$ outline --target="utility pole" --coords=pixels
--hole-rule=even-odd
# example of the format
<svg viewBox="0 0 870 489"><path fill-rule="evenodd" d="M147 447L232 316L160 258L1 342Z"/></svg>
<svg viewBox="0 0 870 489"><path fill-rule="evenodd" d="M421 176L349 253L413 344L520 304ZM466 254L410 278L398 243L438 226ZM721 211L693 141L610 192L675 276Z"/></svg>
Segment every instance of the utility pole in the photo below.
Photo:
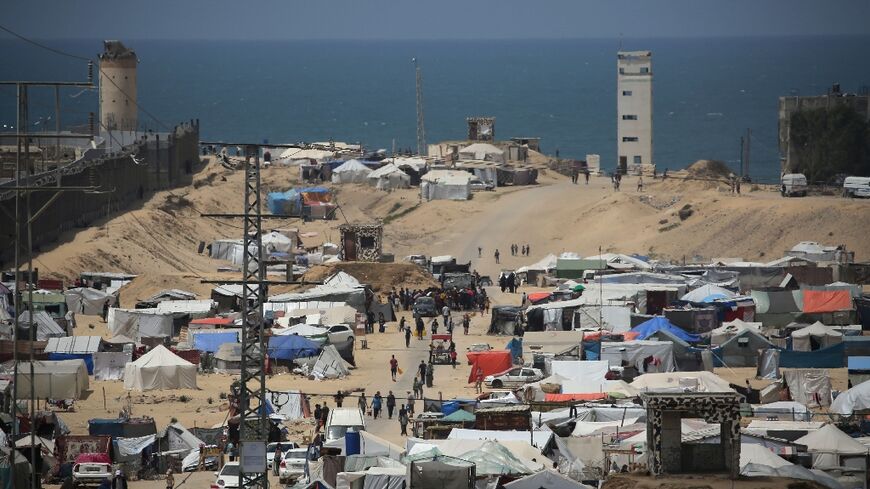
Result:
<svg viewBox="0 0 870 489"><path fill-rule="evenodd" d="M745 175L745 171L744 167L745 163L745 139L743 135L740 138L740 168L739 173L741 177Z"/></svg>
<svg viewBox="0 0 870 489"><path fill-rule="evenodd" d="M752 138L751 128L747 128L746 133L745 153L744 160L744 165L742 178L749 176L749 169L751 157L751 136Z"/></svg>
<svg viewBox="0 0 870 489"><path fill-rule="evenodd" d="M423 156L427 150L425 132L424 117L423 94L423 82L422 73L416 57L411 60L414 64L416 75L416 103L417 125L417 152L419 156Z"/></svg>

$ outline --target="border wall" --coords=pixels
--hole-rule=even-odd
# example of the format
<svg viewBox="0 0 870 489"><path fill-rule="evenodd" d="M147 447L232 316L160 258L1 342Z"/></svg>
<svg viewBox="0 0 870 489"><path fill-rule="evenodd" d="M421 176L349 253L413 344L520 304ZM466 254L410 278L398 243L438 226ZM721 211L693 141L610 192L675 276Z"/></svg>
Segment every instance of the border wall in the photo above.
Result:
<svg viewBox="0 0 870 489"><path fill-rule="evenodd" d="M98 148L85 150L80 157L71 163L21 180L21 185L42 187L65 186L99 187L99 192L66 191L60 194L32 224L32 240L34 252L58 241L63 232L89 226L98 220L128 208L143 200L150 191L189 185L199 164L199 121L191 121L175 127L173 131L166 133L142 133L134 143L115 151ZM14 259L15 213L15 180L0 184L0 267L11 268ZM30 206L34 214L54 197L57 192L37 191L30 193ZM26 225L21 223L22 246L26 244ZM26 207L22 199L21 220L26 221Z"/></svg>

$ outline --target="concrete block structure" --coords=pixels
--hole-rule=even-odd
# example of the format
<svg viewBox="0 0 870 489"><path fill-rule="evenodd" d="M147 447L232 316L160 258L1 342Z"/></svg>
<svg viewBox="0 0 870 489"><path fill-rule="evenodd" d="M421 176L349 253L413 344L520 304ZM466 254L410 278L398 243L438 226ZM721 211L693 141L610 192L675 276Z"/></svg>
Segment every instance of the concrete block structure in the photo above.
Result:
<svg viewBox="0 0 870 489"><path fill-rule="evenodd" d="M647 410L647 443L649 472L654 475L693 473L728 473L732 479L738 478L740 469L740 396L735 392L728 393L641 393L640 397ZM720 424L721 444L682 444L681 418L701 418L708 423Z"/></svg>
<svg viewBox="0 0 870 489"><path fill-rule="evenodd" d="M104 52L99 55L100 65L99 87L100 119L101 129L97 132L110 131L137 131L138 127L137 91L137 67L138 59L135 53L120 42L115 40L106 40L104 44Z"/></svg>
<svg viewBox="0 0 870 489"><path fill-rule="evenodd" d="M617 96L617 170L624 174L630 171L634 173L647 170L651 173L654 164L653 155L652 94L652 82L651 51L622 52L618 53Z"/></svg>
<svg viewBox="0 0 870 489"><path fill-rule="evenodd" d="M340 254L343 261L354 261L377 262L381 260L382 256L383 230L383 225L378 223L370 224L344 224L339 227L341 237L340 248Z"/></svg>

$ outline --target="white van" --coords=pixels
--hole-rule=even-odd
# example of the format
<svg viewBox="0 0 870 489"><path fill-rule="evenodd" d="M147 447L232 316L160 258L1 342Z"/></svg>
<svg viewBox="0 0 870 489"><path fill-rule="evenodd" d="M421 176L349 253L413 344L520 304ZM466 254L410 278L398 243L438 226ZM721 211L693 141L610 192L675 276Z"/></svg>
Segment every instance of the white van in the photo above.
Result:
<svg viewBox="0 0 870 489"><path fill-rule="evenodd" d="M325 432L327 441L337 440L344 437L347 431L352 429L357 432L365 430L365 420L363 412L358 408L343 408L334 408L330 410Z"/></svg>
<svg viewBox="0 0 870 489"><path fill-rule="evenodd" d="M870 177L861 177L851 176L845 178L843 185L843 197L851 197L870 198Z"/></svg>
<svg viewBox="0 0 870 489"><path fill-rule="evenodd" d="M799 173L795 173L793 174L786 174L782 176L781 185L781 193L783 197L800 196L806 196L808 187L806 175Z"/></svg>

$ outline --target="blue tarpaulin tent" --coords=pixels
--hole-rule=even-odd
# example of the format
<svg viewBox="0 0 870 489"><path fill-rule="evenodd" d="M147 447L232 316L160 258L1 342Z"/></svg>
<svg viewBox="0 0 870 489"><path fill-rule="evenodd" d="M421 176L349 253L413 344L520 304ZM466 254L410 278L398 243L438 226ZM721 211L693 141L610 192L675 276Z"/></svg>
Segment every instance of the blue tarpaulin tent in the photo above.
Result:
<svg viewBox="0 0 870 489"><path fill-rule="evenodd" d="M523 342L522 338L515 337L507 344L506 349L510 350L513 359L515 360L519 357L523 357Z"/></svg>
<svg viewBox="0 0 870 489"><path fill-rule="evenodd" d="M193 348L202 352L216 353L220 348L220 346L226 343L239 343L238 332L223 332L221 333L198 333L193 336Z"/></svg>
<svg viewBox="0 0 870 489"><path fill-rule="evenodd" d="M292 360L296 358L316 355L320 350L319 344L301 336L295 335L284 335L282 336L273 336L269 338L268 353L270 358L278 360Z"/></svg>
<svg viewBox="0 0 870 489"><path fill-rule="evenodd" d="M49 353L48 360L55 361L67 360L82 359L85 364L87 369L88 375L93 375L94 366L92 354L80 354L58 353Z"/></svg>
<svg viewBox="0 0 870 489"><path fill-rule="evenodd" d="M701 340L700 336L692 334L673 324L665 318L660 316L657 316L631 329L630 332L638 334L637 339L644 340L658 331L663 330L667 331L673 335L687 342L698 342Z"/></svg>
<svg viewBox="0 0 870 489"><path fill-rule="evenodd" d="M845 343L841 342L829 347L812 351L802 351L780 350L780 357L779 366L785 368L841 368L845 366Z"/></svg>

